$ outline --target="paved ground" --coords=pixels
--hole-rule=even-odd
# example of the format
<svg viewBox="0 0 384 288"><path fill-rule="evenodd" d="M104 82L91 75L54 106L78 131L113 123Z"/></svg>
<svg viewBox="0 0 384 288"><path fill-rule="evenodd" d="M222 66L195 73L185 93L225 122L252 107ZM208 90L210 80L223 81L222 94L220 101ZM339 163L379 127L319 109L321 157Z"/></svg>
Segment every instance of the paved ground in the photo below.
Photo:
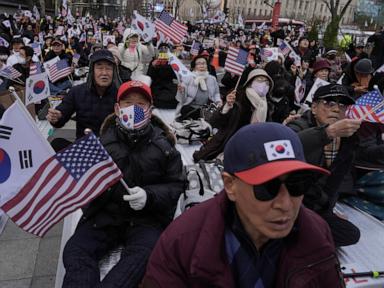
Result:
<svg viewBox="0 0 384 288"><path fill-rule="evenodd" d="M54 288L57 268L59 258L61 238L63 227L63 221L59 222L46 234L44 238L39 238L20 229L10 220L8 220L4 230L0 236L0 288ZM63 129L54 134L55 137L63 137L70 140L74 138L74 130L75 124L71 120Z"/></svg>

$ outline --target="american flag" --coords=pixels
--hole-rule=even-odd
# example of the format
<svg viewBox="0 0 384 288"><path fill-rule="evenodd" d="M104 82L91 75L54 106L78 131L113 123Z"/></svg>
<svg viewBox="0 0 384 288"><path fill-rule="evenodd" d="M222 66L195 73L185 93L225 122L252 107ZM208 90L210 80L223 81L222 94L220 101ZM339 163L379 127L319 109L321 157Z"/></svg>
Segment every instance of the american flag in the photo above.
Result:
<svg viewBox="0 0 384 288"><path fill-rule="evenodd" d="M247 64L248 52L242 49L231 47L229 47L227 58L225 64L225 70L236 75L240 75L242 74L246 64Z"/></svg>
<svg viewBox="0 0 384 288"><path fill-rule="evenodd" d="M42 67L40 63L32 63L30 66L30 77L31 75L35 75L41 73L42 73Z"/></svg>
<svg viewBox="0 0 384 288"><path fill-rule="evenodd" d="M33 48L34 52L37 56L40 56L41 54L41 47L39 43L33 43L29 46L32 48Z"/></svg>
<svg viewBox="0 0 384 288"><path fill-rule="evenodd" d="M179 43L182 41L188 30L187 26L184 25L175 20L171 15L164 10L163 10L155 21L155 28L166 36L167 36L172 40L177 43Z"/></svg>
<svg viewBox="0 0 384 288"><path fill-rule="evenodd" d="M72 73L71 68L68 64L67 60L66 59L62 59L49 67L49 77L52 83L56 82L56 81L65 77L66 77Z"/></svg>
<svg viewBox="0 0 384 288"><path fill-rule="evenodd" d="M379 91L375 90L363 95L357 100L355 104L350 106L346 113L346 117L353 119L362 119L369 122L378 123L384 123L384 98Z"/></svg>
<svg viewBox="0 0 384 288"><path fill-rule="evenodd" d="M12 80L20 77L22 74L17 70L11 66L7 66L0 70L0 76L3 77L7 78Z"/></svg>
<svg viewBox="0 0 384 288"><path fill-rule="evenodd" d="M198 41L193 41L190 52L190 54L195 56L198 55L201 47L201 43L197 42Z"/></svg>
<svg viewBox="0 0 384 288"><path fill-rule="evenodd" d="M18 193L1 207L19 227L28 232L43 237L50 228L70 213L85 205L95 198L122 178L122 173L93 133L80 139L64 150L47 159Z"/></svg>
<svg viewBox="0 0 384 288"><path fill-rule="evenodd" d="M139 129L147 125L147 120L146 120L150 112L150 108L145 110L141 108L134 105L134 125L134 129Z"/></svg>
<svg viewBox="0 0 384 288"><path fill-rule="evenodd" d="M283 41L278 48L279 49L279 53L280 52L285 56L289 54L291 50L291 47L285 42L287 41Z"/></svg>

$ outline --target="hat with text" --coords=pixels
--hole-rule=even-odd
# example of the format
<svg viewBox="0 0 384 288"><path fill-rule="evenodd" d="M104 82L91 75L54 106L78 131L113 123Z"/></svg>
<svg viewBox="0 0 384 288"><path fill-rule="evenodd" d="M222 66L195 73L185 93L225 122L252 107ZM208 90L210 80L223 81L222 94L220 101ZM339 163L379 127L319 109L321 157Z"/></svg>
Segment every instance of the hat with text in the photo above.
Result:
<svg viewBox="0 0 384 288"><path fill-rule="evenodd" d="M296 171L303 170L310 170L326 174L331 174L323 168L306 163L301 142L297 134L289 128L281 124L271 123L263 123L251 124L243 127L235 133L227 143L224 150L224 171L234 175L250 185L259 185L285 174Z"/></svg>

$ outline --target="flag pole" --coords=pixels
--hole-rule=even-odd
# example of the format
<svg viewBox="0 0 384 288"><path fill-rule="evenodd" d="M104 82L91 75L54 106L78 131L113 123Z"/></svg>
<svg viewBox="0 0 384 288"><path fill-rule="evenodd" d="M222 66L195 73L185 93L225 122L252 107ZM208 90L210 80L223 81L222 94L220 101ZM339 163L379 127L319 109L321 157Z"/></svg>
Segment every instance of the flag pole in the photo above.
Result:
<svg viewBox="0 0 384 288"><path fill-rule="evenodd" d="M242 74L240 75L239 76L239 77L237 81L236 85L234 89L234 91L237 91L238 86L240 82Z"/></svg>

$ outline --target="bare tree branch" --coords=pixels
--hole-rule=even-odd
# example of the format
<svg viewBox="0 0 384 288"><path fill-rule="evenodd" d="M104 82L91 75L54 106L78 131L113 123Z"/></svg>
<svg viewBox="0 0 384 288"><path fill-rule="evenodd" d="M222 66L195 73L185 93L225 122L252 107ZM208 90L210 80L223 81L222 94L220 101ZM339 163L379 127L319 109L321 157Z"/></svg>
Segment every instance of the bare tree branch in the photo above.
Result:
<svg viewBox="0 0 384 288"><path fill-rule="evenodd" d="M330 5L328 1L326 0L322 0L323 4L324 2L331 13L332 13L332 10Z"/></svg>
<svg viewBox="0 0 384 288"><path fill-rule="evenodd" d="M340 13L340 18L342 18L346 12L346 11L348 8L352 1L353 0L348 0Z"/></svg>

